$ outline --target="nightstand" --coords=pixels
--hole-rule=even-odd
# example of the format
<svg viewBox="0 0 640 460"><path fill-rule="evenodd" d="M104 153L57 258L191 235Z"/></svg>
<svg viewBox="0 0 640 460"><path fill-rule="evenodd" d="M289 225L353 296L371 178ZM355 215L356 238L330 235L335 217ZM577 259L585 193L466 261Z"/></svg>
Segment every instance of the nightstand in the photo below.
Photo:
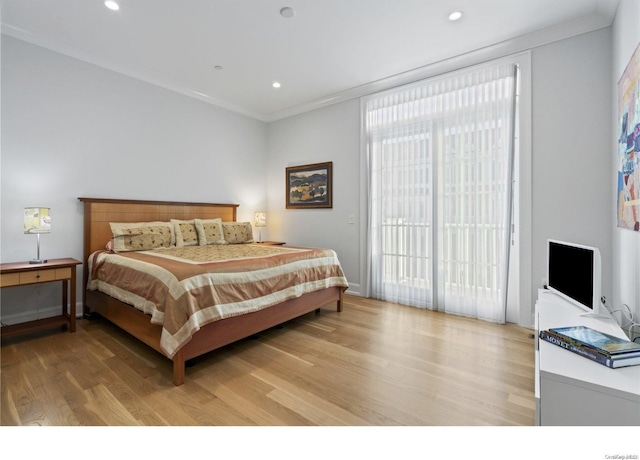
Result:
<svg viewBox="0 0 640 460"><path fill-rule="evenodd" d="M69 325L69 332L75 332L76 328L76 266L83 262L70 258L62 259L51 259L44 263L34 264L27 262L10 263L0 264L0 288L51 282L62 282L62 315L1 327L0 332L1 337L5 337L64 325Z"/></svg>
<svg viewBox="0 0 640 460"><path fill-rule="evenodd" d="M257 244L272 245L283 245L287 244L285 242L269 241L264 241L260 242L257 242Z"/></svg>

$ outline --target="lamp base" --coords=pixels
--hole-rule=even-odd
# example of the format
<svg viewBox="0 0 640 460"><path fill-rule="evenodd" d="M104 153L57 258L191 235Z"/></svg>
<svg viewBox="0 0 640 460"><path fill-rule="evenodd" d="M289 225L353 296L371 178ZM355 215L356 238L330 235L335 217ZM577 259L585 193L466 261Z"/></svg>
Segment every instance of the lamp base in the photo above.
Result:
<svg viewBox="0 0 640 460"><path fill-rule="evenodd" d="M28 262L31 264L40 264L47 263L47 260L38 259L34 259Z"/></svg>

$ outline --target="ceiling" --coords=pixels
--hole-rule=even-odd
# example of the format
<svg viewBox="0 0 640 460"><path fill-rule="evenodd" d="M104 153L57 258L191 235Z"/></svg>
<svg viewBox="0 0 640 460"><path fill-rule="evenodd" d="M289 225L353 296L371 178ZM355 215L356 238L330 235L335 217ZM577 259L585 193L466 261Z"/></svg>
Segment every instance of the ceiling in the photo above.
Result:
<svg viewBox="0 0 640 460"><path fill-rule="evenodd" d="M490 56L518 51L559 39L609 26L613 20L618 0L116 0L121 8L117 11L108 10L102 0L1 0L2 33L264 121L271 121L410 81L436 71L446 62L451 66L463 56ZM465 13L460 21L452 22L446 18L455 9ZM295 15L289 18L282 17L279 10L286 6L293 8ZM271 86L276 80L282 84L277 90Z"/></svg>

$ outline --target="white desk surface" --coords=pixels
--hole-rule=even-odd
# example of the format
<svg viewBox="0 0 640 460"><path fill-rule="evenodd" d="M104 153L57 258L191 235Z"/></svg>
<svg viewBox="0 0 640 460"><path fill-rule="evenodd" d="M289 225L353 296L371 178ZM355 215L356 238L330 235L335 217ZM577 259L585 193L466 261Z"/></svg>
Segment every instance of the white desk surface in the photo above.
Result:
<svg viewBox="0 0 640 460"><path fill-rule="evenodd" d="M593 389L593 385L602 387L597 390L635 401L640 403L640 365L614 369L610 368L540 339L536 337L540 351L539 355L541 376L561 381L567 381L574 385L583 386ZM604 319L583 317L584 311L551 292L540 290L536 310L538 327L540 331L552 328L583 325L608 334L628 339L618 324L614 319Z"/></svg>

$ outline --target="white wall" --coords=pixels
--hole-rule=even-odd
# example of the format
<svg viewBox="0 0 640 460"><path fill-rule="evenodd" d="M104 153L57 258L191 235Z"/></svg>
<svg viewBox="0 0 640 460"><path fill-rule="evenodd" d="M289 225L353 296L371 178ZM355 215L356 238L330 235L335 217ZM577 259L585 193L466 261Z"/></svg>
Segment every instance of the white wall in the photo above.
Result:
<svg viewBox="0 0 640 460"><path fill-rule="evenodd" d="M82 260L83 212L77 197L132 198L136 199L238 203L238 220L251 220L254 210L265 207L267 129L266 124L6 36L2 36L2 100L0 261L5 262L23 261L36 257L36 238L22 233L22 213L25 206L51 206L52 234L41 236L41 256L45 258L72 257ZM2 290L2 319L51 305L60 305L59 287L53 284ZM78 273L78 295L80 299L82 276Z"/></svg>
<svg viewBox="0 0 640 460"><path fill-rule="evenodd" d="M613 122L612 133L610 140L610 152L611 168L609 184L612 191L611 199L614 205L609 221L613 228L613 294L610 300L613 307L617 309L626 304L631 308L635 315L636 321L640 321L640 232L617 228L616 223L617 204L616 187L616 177L618 169L618 161L616 141L618 130L618 91L617 84L636 48L640 43L640 3L636 0L620 0L615 20L612 29L612 101L611 118Z"/></svg>
<svg viewBox="0 0 640 460"><path fill-rule="evenodd" d="M546 275L546 239L551 238L598 247L602 256L603 294L609 298L612 292L611 197L610 153L611 149L610 92L611 77L610 40L610 29L603 29L533 49L532 57L532 93L533 166L532 267L532 303Z"/></svg>
<svg viewBox="0 0 640 460"><path fill-rule="evenodd" d="M269 124L267 177L268 223L269 238L297 245L332 248L336 251L350 285L350 292L360 292L360 275L360 198L360 105L358 100L352 100ZM333 161L333 209L286 209L285 198L285 167L317 163ZM351 215L354 219L354 224L348 223Z"/></svg>

